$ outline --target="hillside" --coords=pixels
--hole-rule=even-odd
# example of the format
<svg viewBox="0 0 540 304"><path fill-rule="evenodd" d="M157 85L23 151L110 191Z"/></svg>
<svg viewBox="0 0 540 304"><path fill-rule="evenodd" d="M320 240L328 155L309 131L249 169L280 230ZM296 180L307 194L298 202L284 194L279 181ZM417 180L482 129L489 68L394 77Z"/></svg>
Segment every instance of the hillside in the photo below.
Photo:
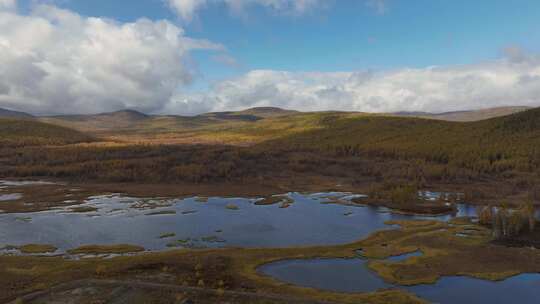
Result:
<svg viewBox="0 0 540 304"><path fill-rule="evenodd" d="M459 167L483 171L501 171L522 166L528 168L540 161L540 107L523 112L482 121L463 123L414 118L371 116L355 117L327 116L324 121L324 127L290 135L260 144L260 148L267 149L278 147L285 150L307 150L328 152L343 155L361 155L375 157L402 158L416 158L442 164L452 164Z"/></svg>
<svg viewBox="0 0 540 304"><path fill-rule="evenodd" d="M452 122L428 119L369 115L359 116L351 115L323 114L320 120L322 125L318 128L280 139L283 146L308 148L306 147L325 148L342 146L353 146L366 149L415 150L421 150L425 147L430 147L431 151L438 149L458 150L472 145L495 146L502 146L510 141L516 144L505 148L514 151L518 149L531 150L535 148L534 142L540 139L540 107L510 115L474 122Z"/></svg>
<svg viewBox="0 0 540 304"><path fill-rule="evenodd" d="M271 107L259 107L233 112L215 112L192 116L162 115L147 115L136 111L128 110L90 115L71 115L40 117L39 121L53 124L73 129L112 141L118 141L128 143L182 144L191 143L232 144L248 145L284 136L316 127L325 127L319 120L329 116L353 117L376 116L385 117L392 116L414 118L427 118L435 120L467 122L489 119L523 111L527 107L508 107L469 111L434 114L419 112L405 112L390 114L369 114L357 112L300 112Z"/></svg>
<svg viewBox="0 0 540 304"><path fill-rule="evenodd" d="M149 118L147 115L136 111L128 110L90 115L67 115L59 116L39 117L40 121L70 128L85 132L96 132L119 129L132 127L138 123Z"/></svg>
<svg viewBox="0 0 540 304"><path fill-rule="evenodd" d="M207 142L216 143L223 143L230 139L237 143L233 138L220 136L231 130L241 130L246 127L255 126L255 123L269 119L290 117L299 112L284 110L277 108L254 108L236 112L220 112L208 113L195 116L159 115L148 115L134 111L122 111L92 115L72 115L40 117L39 121L70 128L109 140L133 143L141 143L139 142L166 144Z"/></svg>
<svg viewBox="0 0 540 304"><path fill-rule="evenodd" d="M275 107L257 107L248 109L242 111L234 112L233 113L237 115L252 115L260 118L279 117L288 116L300 113L300 112L292 110L287 110Z"/></svg>
<svg viewBox="0 0 540 304"><path fill-rule="evenodd" d="M255 108L237 112L223 112L209 113L196 116L181 116L147 115L133 111L123 111L93 115L74 115L39 118L42 121L70 128L109 140L128 143L175 144L193 144L197 143L247 145L262 143L266 141L281 139L285 141L291 140L293 145L298 145L306 136L306 141L315 143L310 146L328 144L328 139L313 139L308 136L327 137L336 142L350 142L356 146L361 142L365 144L367 149L377 150L394 149L391 145L396 144L398 150L416 153L429 143L445 148L460 145L463 140L476 142L472 137L481 138L487 120L467 122L463 121L502 115L507 112L515 112L519 114L524 111L525 107L512 107L440 114L413 113L396 115L372 114L349 112L299 112L284 110L277 108ZM395 143L388 143L385 138L394 138ZM287 138L298 133L298 138ZM318 130L321 134L308 132ZM351 134L348 130L358 130ZM290 144L280 143L282 147Z"/></svg>
<svg viewBox="0 0 540 304"><path fill-rule="evenodd" d="M28 118L33 118L33 116L29 114L22 112L14 111L1 108L0 109L0 118L25 118L30 119Z"/></svg>
<svg viewBox="0 0 540 304"><path fill-rule="evenodd" d="M35 121L30 120L10 119L2 119L0 121L0 145L5 148L6 147L32 146L43 145L61 145L94 141L94 138L80 132L71 129Z"/></svg>
<svg viewBox="0 0 540 304"><path fill-rule="evenodd" d="M233 125L239 123L250 123L267 118L276 117L282 117L295 114L299 112L269 107L263 108L255 108L234 112L219 112L207 113L195 116L159 115L147 115L136 111L128 110L90 115L70 115L43 117L39 118L41 121L71 128L86 132L107 133L112 134L118 132L124 134L140 134L178 132L195 129L202 129L219 125Z"/></svg>
<svg viewBox="0 0 540 304"><path fill-rule="evenodd" d="M484 120L499 117L505 116L521 112L532 108L528 107L522 106L515 106L513 107L500 107L466 111L462 111L439 113L436 114L423 112L403 112L393 113L397 116L412 117L426 118L442 120L447 121L466 122L470 122Z"/></svg>
<svg viewBox="0 0 540 304"><path fill-rule="evenodd" d="M0 158L7 160L0 167L0 175L26 177L31 172L40 176L55 176L77 181L175 183L183 182L199 184L251 182L274 186L279 185L288 191L304 187L347 185L349 191L367 190L374 184L382 187L388 184L416 183L433 187L459 187L457 191L470 191L483 193L480 199L515 196L522 200L533 188L540 201L540 179L537 174L540 167L540 107L508 116L475 122L452 122L421 118L411 118L354 113L331 112L305 113L261 119L253 122L239 122L196 128L178 133L161 133L170 137L159 138L151 132L145 137L137 135L141 141L116 145L98 145L55 147L32 147L0 151ZM155 124L159 120L164 129L178 121L176 117L153 117L142 122ZM76 142L87 137L78 132L60 128L72 136L62 136ZM60 132L47 132L40 137L55 138ZM201 118L197 116L192 122L195 126ZM29 125L25 125L23 134L28 134ZM118 135L122 141L127 136ZM38 130L44 127L35 125Z"/></svg>

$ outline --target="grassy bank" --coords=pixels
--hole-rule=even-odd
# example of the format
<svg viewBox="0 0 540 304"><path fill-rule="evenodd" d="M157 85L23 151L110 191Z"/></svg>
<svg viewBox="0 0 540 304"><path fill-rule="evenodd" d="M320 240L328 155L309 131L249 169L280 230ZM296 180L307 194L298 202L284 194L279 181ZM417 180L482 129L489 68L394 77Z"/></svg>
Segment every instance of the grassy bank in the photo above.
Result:
<svg viewBox="0 0 540 304"><path fill-rule="evenodd" d="M362 254L370 260L369 266L389 282L407 285L423 283L432 283L442 276L464 275L493 280L498 280L523 272L540 272L540 253L526 248L510 248L491 244L488 231L465 220L456 220L451 224L433 221L393 222L400 225L401 229L377 232L366 239L349 244L337 246L276 249L238 249L180 250L114 258L110 260L96 259L70 261L55 257L0 257L0 272L4 274L0 279L0 293L2 302L29 292L45 289L63 282L87 278L132 280L200 287L219 290L255 292L261 294L278 294L298 298L341 303L421 303L419 299L401 290L386 290L363 294L342 294L288 285L259 274L256 269L263 264L285 259L356 257L358 249L362 249ZM413 252L421 249L424 255L393 264L382 259L388 257ZM458 237L457 234L466 232L470 234L471 229L478 232L470 237Z"/></svg>

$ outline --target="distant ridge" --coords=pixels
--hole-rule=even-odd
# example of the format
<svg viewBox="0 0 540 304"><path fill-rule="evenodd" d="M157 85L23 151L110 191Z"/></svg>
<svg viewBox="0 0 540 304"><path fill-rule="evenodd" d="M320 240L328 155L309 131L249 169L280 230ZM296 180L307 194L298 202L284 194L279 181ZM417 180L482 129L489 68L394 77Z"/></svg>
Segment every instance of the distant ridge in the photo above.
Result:
<svg viewBox="0 0 540 304"><path fill-rule="evenodd" d="M127 128L132 126L151 117L151 116L145 114L134 110L123 110L119 111L86 115L64 115L44 117L40 117L39 120L44 122L72 128L82 131L97 130L97 131L102 130Z"/></svg>
<svg viewBox="0 0 540 304"><path fill-rule="evenodd" d="M133 110L121 110L119 111L110 112L106 112L95 114L85 114L63 115L46 116L42 118L58 118L72 120L92 120L96 119L100 120L105 119L140 120L148 118L150 116L140 112Z"/></svg>
<svg viewBox="0 0 540 304"><path fill-rule="evenodd" d="M124 119L135 120L142 120L150 117L149 115L133 110L122 110L118 111L112 112L97 114L96 116L108 117L112 117Z"/></svg>
<svg viewBox="0 0 540 304"><path fill-rule="evenodd" d="M415 117L428 118L442 120L447 121L464 122L468 122L484 120L497 117L505 116L525 111L531 109L531 107L521 106L509 106L505 107L497 107L477 110L461 111L439 113L417 112L397 112L392 114L405 117Z"/></svg>
<svg viewBox="0 0 540 304"><path fill-rule="evenodd" d="M135 134L143 134L147 136L166 133L173 137L180 132L215 128L219 126L229 128L233 126L237 127L241 125L248 126L260 121L274 122L278 124L283 123L298 127L302 125L302 118L319 116L327 114L342 115L360 115L393 116L460 122L474 122L519 113L531 108L522 106L502 107L478 110L438 113L414 112L382 113L374 114L355 112L340 112L334 111L312 112L303 112L272 107L256 107L238 111L216 112L202 114L194 116L164 115L149 115L133 110L122 110L113 112L84 115L65 115L36 117L36 120L70 128L97 136L115 134L119 132Z"/></svg>
<svg viewBox="0 0 540 304"><path fill-rule="evenodd" d="M221 112L214 112L198 115L198 117L203 117L219 119L224 120L234 120L251 121L255 121L266 118L277 117L281 117L296 114L301 112L291 110L287 110L275 107L256 107L234 112L233 111Z"/></svg>
<svg viewBox="0 0 540 304"><path fill-rule="evenodd" d="M0 118L31 118L35 117L27 113L16 111L9 110L1 108L0 109Z"/></svg>
<svg viewBox="0 0 540 304"><path fill-rule="evenodd" d="M241 114L248 114L264 118L271 117L275 117L291 115L295 114L300 113L299 111L289 110L284 109L276 107L256 107L252 108L236 112L234 113Z"/></svg>

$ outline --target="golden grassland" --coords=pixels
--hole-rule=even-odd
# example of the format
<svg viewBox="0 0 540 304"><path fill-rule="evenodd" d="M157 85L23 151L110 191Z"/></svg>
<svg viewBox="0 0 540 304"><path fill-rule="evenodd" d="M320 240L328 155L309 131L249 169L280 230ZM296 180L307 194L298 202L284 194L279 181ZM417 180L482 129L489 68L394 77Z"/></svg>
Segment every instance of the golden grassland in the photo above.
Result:
<svg viewBox="0 0 540 304"><path fill-rule="evenodd" d="M55 246L44 244L29 244L21 246L16 248L22 253L27 254L36 254L51 253L57 251L57 249Z"/></svg>
<svg viewBox="0 0 540 304"><path fill-rule="evenodd" d="M282 283L258 273L257 268L264 264L285 259L340 258L357 257L359 248L364 257L369 258L369 267L389 282L405 285L436 282L441 276L463 275L492 280L499 280L524 272L540 272L540 252L526 248L509 248L492 244L489 231L463 218L449 223L434 221L402 221L388 223L401 225L400 229L380 231L363 240L346 245L279 249L237 249L179 250L144 254L107 259L88 259L77 261L66 260L59 257L0 256L0 272L4 274L0 279L0 301L11 300L30 292L46 289L63 282L88 278L130 280L158 282L183 286L196 286L208 289L255 292L261 294L278 294L299 298L340 303L423 303L421 300L406 292L398 289L382 290L369 293L343 294L300 287ZM385 258L412 252L421 250L424 255L399 262L387 262ZM469 237L459 237L455 234L476 231Z"/></svg>

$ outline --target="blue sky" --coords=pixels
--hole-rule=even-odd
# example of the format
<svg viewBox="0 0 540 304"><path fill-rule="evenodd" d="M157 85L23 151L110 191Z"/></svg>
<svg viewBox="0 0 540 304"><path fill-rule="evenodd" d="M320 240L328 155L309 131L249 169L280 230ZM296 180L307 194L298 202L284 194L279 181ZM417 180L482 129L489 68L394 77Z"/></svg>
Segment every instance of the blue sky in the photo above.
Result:
<svg viewBox="0 0 540 304"><path fill-rule="evenodd" d="M110 18L123 22L129 22L144 17L155 20L168 19L184 28L191 37L207 39L223 44L238 63L237 67L231 68L210 60L211 55L206 52L195 54L205 79L217 79L255 69L265 69L295 71L350 71L362 69L391 69L407 67L423 67L437 65L468 64L500 57L502 49L508 46L517 46L536 51L540 50L540 1L534 0L507 1L503 0L385 0L386 11L382 13L370 7L362 0L347 0L325 1L325 5L298 16L276 13L260 7L251 7L245 16L235 16L222 4L209 5L199 12L196 20L188 23L183 21L172 12L163 0L91 0L64 0L55 2L60 6L87 16L97 16Z"/></svg>
<svg viewBox="0 0 540 304"><path fill-rule="evenodd" d="M153 19L168 19L178 23L193 37L200 37L224 44L241 63L250 69L314 70L329 71L373 68L420 67L426 66L471 63L500 56L501 49L509 45L517 45L536 50L540 49L540 1L532 0L525 1L487 0L468 1L462 0L386 0L387 10L382 14L367 6L364 1L335 1L325 7L315 9L301 16L280 15L258 7L251 8L247 17L232 16L223 5L210 5L201 11L196 22L184 23L175 16L162 0L92 0L68 0L59 2L62 6L88 16L103 16L122 21L133 21L142 17Z"/></svg>
<svg viewBox="0 0 540 304"><path fill-rule="evenodd" d="M191 75L194 80L178 91L205 93L224 80L236 79L250 76L250 72L259 70L284 71L291 73L311 72L320 73L369 71L388 73L410 69L424 69L434 66L455 68L463 65L470 66L492 62L505 57L506 48L514 48L525 54L538 54L540 50L540 1L534 0L507 1L501 0L349 0L305 0L313 5L299 12L289 8L277 9L271 3L286 3L291 6L303 0L253 0L260 4L246 5L241 13L232 11L226 0L167 0L179 3L189 3L206 2L191 12L189 21L164 0L92 0L58 0L45 2L86 17L101 17L110 19L119 24L132 23L142 18L148 18L153 21L166 20L185 31L184 36L209 41L224 46L222 51L211 49L190 51L190 64L197 70ZM19 14L30 13L32 5L46 1L19 0ZM246 0L227 0L245 4Z"/></svg>

